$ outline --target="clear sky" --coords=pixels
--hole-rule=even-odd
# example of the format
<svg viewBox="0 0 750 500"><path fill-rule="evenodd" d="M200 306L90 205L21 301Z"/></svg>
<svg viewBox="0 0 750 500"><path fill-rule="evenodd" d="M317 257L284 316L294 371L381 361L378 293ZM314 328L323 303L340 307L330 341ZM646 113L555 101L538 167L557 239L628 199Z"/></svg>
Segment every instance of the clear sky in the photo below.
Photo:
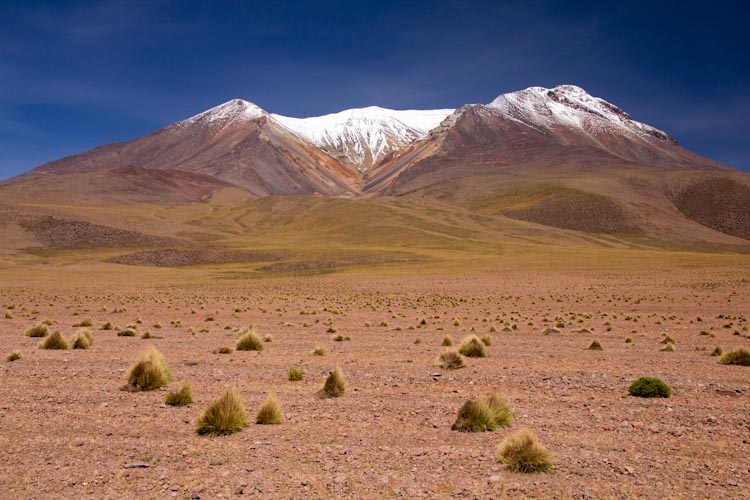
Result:
<svg viewBox="0 0 750 500"><path fill-rule="evenodd" d="M0 178L6 178L48 161L105 143L132 139L238 96L273 112L300 118L371 105L401 109L443 108L490 101L499 94L537 85L575 84L623 108L635 118L667 131L687 148L745 171L750 167L750 6L738 1L682 2L469 1L234 1L148 0L85 2L0 1Z"/></svg>

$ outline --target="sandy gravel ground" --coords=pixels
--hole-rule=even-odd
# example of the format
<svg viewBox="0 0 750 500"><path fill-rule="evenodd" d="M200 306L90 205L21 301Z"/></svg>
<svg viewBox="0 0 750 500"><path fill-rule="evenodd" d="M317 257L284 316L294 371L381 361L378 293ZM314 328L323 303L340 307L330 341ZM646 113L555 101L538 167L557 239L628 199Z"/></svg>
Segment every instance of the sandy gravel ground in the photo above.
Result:
<svg viewBox="0 0 750 500"><path fill-rule="evenodd" d="M92 282L90 278L28 285L17 272L0 283L0 352L22 351L21 360L0 363L0 497L11 499L84 498L366 498L749 498L750 485L750 368L720 365L711 350L749 347L750 281L732 268L673 271L656 268L632 273L537 271L499 273L485 277L332 275L294 279L208 281L190 285L131 280ZM236 385L252 417L268 392L276 393L286 415L282 425L250 425L241 432L225 437L198 436L193 429L199 412L228 385ZM526 475L508 472L497 462L496 447L503 437L522 426L533 430L554 455L554 468L547 474ZM464 401L494 391L505 393L513 403L515 422L511 428L485 433L459 433L449 429ZM160 349L173 371L169 387L141 394L121 391L127 369L147 345ZM85 317L93 320L94 345L90 350L42 351L23 331L48 317L67 339L78 329L71 326ZM470 332L493 337L488 359L468 359L466 368L448 372L434 365L446 333L457 342ZM234 347L237 327L255 323L273 339L262 352L212 353L221 346ZM673 388L673 398L652 400L629 397L626 388L642 375L659 376ZM330 369L340 365L348 382L343 398L319 399L316 394ZM193 386L194 404L180 409L164 405L164 395L185 381ZM150 332L152 340L122 337L98 328L107 320L124 328L138 319L137 333ZM661 352L663 332L676 339L676 352ZM291 366L303 369L304 381L288 382L286 372ZM334 342L327 331L330 322L351 341ZM594 338L602 341L603 352L585 349ZM328 348L325 357L311 354L318 345ZM561 333L542 333L562 321Z"/></svg>

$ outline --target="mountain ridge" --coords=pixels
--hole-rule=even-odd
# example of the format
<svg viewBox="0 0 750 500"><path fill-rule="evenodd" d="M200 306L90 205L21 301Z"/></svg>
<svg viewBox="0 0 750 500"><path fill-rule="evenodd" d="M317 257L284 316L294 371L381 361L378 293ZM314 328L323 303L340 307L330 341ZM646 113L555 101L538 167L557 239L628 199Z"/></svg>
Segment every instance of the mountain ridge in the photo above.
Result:
<svg viewBox="0 0 750 500"><path fill-rule="evenodd" d="M511 220L544 227L603 234L627 234L629 238L686 241L734 242L750 240L750 177L685 149L665 132L633 119L624 110L575 86L565 85L552 88L534 87L500 95L488 104L468 104L453 110L390 110L374 106L303 119L275 115L246 100L234 99L131 141L106 145L38 167L0 184L0 204L26 206L41 201L50 206L70 205L71 199L91 205L218 203L238 207L254 198L297 197L337 198L391 204L397 213L405 204L455 210L454 217L489 217L502 228ZM359 223L374 229L383 221L364 219L336 225L351 229ZM336 204L336 217L348 217L349 212ZM301 201L290 200L279 204L305 206ZM287 217L278 222L284 226L296 217Z"/></svg>

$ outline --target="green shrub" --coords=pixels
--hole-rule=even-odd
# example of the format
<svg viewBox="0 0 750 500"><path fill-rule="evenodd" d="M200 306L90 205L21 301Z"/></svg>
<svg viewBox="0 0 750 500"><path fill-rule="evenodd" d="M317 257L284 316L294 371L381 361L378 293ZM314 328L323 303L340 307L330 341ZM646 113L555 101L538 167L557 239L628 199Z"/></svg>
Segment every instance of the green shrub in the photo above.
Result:
<svg viewBox="0 0 750 500"><path fill-rule="evenodd" d="M641 377L632 383L629 388L630 395L638 397L649 398L669 398L671 395L671 388L660 379L653 377Z"/></svg>
<svg viewBox="0 0 750 500"><path fill-rule="evenodd" d="M41 323L30 328L25 331L25 335L29 337L33 337L37 338L46 337L49 333L47 326Z"/></svg>
<svg viewBox="0 0 750 500"><path fill-rule="evenodd" d="M521 430L505 438L498 447L498 460L505 465L507 469L514 472L531 473L546 472L552 467L552 457L548 450L539 443L535 435L526 429Z"/></svg>
<svg viewBox="0 0 750 500"><path fill-rule="evenodd" d="M442 368L450 370L457 369L461 368L465 366L464 358L458 351L454 350L447 350L439 355L437 362Z"/></svg>
<svg viewBox="0 0 750 500"><path fill-rule="evenodd" d="M137 361L129 370L127 376L128 384L122 389L133 391L146 391L155 389L165 386L171 378L171 373L161 353L154 348L150 348L143 352Z"/></svg>
<svg viewBox="0 0 750 500"><path fill-rule="evenodd" d="M729 351L723 354L720 360L721 363L725 365L729 365L750 366L750 351L741 347L740 349Z"/></svg>
<svg viewBox="0 0 750 500"><path fill-rule="evenodd" d="M322 391L325 396L330 398L341 396L345 390L345 380L341 370L338 366L334 371L331 372L326 380Z"/></svg>
<svg viewBox="0 0 750 500"><path fill-rule="evenodd" d="M117 332L117 336L122 337L135 337L136 335L135 331L131 329L126 329Z"/></svg>
<svg viewBox="0 0 750 500"><path fill-rule="evenodd" d="M21 359L21 355L20 351L14 351L7 355L6 360L6 361L11 362Z"/></svg>
<svg viewBox="0 0 750 500"><path fill-rule="evenodd" d="M288 380L293 381L301 381L303 378L303 373L300 369L294 368L290 368L288 371Z"/></svg>
<svg viewBox="0 0 750 500"><path fill-rule="evenodd" d="M59 331L56 331L49 336L38 346L42 349L48 349L65 350L69 348L66 342L63 338Z"/></svg>
<svg viewBox="0 0 750 500"><path fill-rule="evenodd" d="M241 351L263 351L263 343L257 332L257 326L252 325L249 327L245 327L240 330L238 334L238 339L236 347L236 350Z"/></svg>
<svg viewBox="0 0 750 500"><path fill-rule="evenodd" d="M185 406L191 404L193 400L192 395L192 389L190 384L186 383L177 391L170 391L165 397L165 404L172 406Z"/></svg>
<svg viewBox="0 0 750 500"><path fill-rule="evenodd" d="M459 353L465 356L470 357L482 358L487 357L487 352L485 344L475 335L470 335L464 338L459 348Z"/></svg>
<svg viewBox="0 0 750 500"><path fill-rule="evenodd" d="M276 398L273 394L269 394L264 402L261 406L256 416L256 423L264 425L275 424L280 424L284 418L283 412Z"/></svg>
<svg viewBox="0 0 750 500"><path fill-rule="evenodd" d="M227 388L221 397L216 400L207 408L201 414L196 424L196 432L201 435L207 434L222 435L232 434L239 431L249 423L248 417L245 409L237 390L233 388Z"/></svg>

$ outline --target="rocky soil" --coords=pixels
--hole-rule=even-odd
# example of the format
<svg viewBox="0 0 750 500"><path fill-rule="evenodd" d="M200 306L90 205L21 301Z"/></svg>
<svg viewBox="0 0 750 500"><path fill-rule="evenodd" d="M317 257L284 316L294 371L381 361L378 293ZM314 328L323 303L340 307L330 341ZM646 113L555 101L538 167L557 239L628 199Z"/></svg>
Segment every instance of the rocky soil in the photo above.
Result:
<svg viewBox="0 0 750 500"><path fill-rule="evenodd" d="M0 498L173 498L190 499L243 498L746 498L750 483L750 368L721 365L710 353L718 344L725 349L749 346L750 282L734 270L655 268L627 273L536 270L470 277L435 275L374 277L365 273L296 278L207 281L170 285L164 274L144 274L139 280L82 278L29 283L22 273L7 275L0 289L0 352L21 351L20 361L0 361ZM222 437L197 436L193 426L202 409L227 386L236 385L252 418L268 392L276 393L286 415L282 425L250 425L239 433ZM479 434L450 431L457 412L465 401L496 390L509 396L516 420L511 428ZM525 426L533 431L555 456L550 473L530 475L509 472L497 461L496 448L503 437ZM174 374L169 387L140 394L122 391L126 370L148 345L162 351ZM44 351L23 330L46 318L69 339L83 318L92 318L95 341L90 350ZM445 334L457 342L470 333L492 336L488 359L469 359L465 368L448 372L435 365ZM222 346L234 347L238 327L255 323L271 339L261 352L215 353ZM660 377L674 389L671 399L641 399L628 396L628 384L643 375ZM321 400L317 394L330 370L340 366L348 382L343 397ZM179 409L164 405L164 395L186 381L193 386L194 404ZM107 321L152 337L118 337L115 330L99 329ZM305 380L291 383L285 374L290 367L302 368ZM664 333L677 340L675 352L662 352ZM601 340L603 351L585 349L594 338ZM331 326L350 341L333 341ZM311 354L320 345L328 350L324 357Z"/></svg>

